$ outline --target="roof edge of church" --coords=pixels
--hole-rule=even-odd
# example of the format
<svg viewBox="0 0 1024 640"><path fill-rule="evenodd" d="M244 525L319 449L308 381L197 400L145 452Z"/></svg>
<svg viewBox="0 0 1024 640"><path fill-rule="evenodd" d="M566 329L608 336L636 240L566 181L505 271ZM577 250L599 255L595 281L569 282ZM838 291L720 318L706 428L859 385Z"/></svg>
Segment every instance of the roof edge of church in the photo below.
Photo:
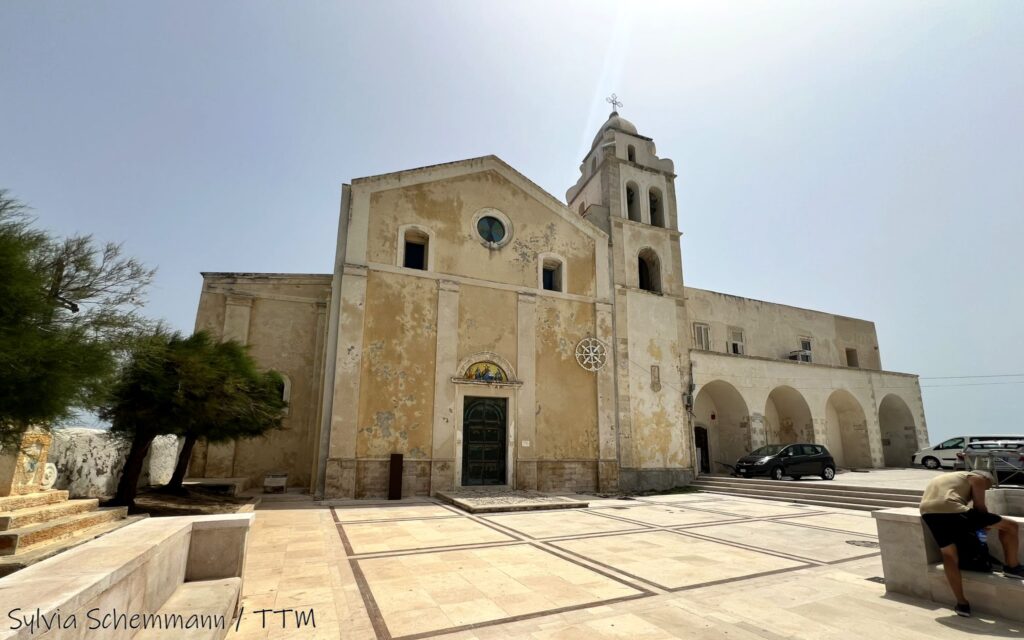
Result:
<svg viewBox="0 0 1024 640"><path fill-rule="evenodd" d="M494 154L486 155L413 168L388 173L380 174L353 179L351 184L355 185L389 178L403 174L415 174L446 167L451 167L464 164L469 165L477 163L495 162L509 171L535 189L543 196L549 199L552 204L562 209L574 219L590 230L602 237L607 238L608 234L602 229L586 219L575 216L566 203L555 196L498 156Z"/></svg>
<svg viewBox="0 0 1024 640"><path fill-rule="evenodd" d="M839 314L808 307L804 307L760 298L755 298L684 284L684 290L688 291L691 290L700 291L725 297L739 299L745 301L775 306L784 307L800 311L829 316L842 319L875 324L873 320L851 316L843 314Z"/></svg>
<svg viewBox="0 0 1024 640"><path fill-rule="evenodd" d="M405 169L355 178L351 183L353 185L372 181L376 181L396 176L402 174L417 173L438 168L483 161L490 159L497 160L508 167L508 164L492 153L487 155L468 158Z"/></svg>
<svg viewBox="0 0 1024 640"><path fill-rule="evenodd" d="M272 279L295 278L332 278L334 274L324 273L295 273L273 272L213 272L201 271L199 274L205 278L227 277L232 278L253 278Z"/></svg>

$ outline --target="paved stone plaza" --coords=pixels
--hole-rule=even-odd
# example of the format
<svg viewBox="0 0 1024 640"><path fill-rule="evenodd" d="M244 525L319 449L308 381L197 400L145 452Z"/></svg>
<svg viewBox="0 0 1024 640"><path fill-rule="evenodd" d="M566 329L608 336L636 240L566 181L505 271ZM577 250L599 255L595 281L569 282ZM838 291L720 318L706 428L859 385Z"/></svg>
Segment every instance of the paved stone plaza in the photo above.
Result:
<svg viewBox="0 0 1024 640"><path fill-rule="evenodd" d="M258 510L246 566L242 618L235 638L419 638L445 634L448 638L646 638L929 638L962 637L966 634L1024 638L1022 625L982 616L967 621L932 603L888 596L876 578L882 575L873 520L868 512L825 509L696 493L621 500L589 498L591 506L585 509L471 515L429 499L374 503L358 502L332 508L292 503L269 504ZM257 609L314 609L316 626L296 629L293 619L282 629L279 616L268 616L264 627Z"/></svg>

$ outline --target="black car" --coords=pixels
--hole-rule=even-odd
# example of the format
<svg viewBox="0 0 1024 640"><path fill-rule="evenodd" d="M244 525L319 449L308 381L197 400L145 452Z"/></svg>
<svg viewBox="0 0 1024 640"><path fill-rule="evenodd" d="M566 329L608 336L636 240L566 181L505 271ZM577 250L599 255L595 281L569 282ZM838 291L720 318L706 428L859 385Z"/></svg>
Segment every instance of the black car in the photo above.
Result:
<svg viewBox="0 0 1024 640"><path fill-rule="evenodd" d="M780 481L785 475L797 480L806 475L816 475L825 480L832 480L835 476L835 463L831 454L823 445L797 443L799 444L775 444L763 446L740 458L735 465L735 475L742 477L750 477L765 475Z"/></svg>

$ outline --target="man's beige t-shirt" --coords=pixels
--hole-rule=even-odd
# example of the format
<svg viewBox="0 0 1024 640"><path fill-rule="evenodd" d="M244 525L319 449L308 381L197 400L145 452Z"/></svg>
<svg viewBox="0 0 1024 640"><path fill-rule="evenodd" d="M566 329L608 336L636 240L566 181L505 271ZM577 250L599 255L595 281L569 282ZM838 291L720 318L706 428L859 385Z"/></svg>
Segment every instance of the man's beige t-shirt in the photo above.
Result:
<svg viewBox="0 0 1024 640"><path fill-rule="evenodd" d="M957 471L943 474L930 481L923 493L920 506L921 514L938 513L959 513L968 511L972 496L972 491L969 478L976 474L966 471Z"/></svg>

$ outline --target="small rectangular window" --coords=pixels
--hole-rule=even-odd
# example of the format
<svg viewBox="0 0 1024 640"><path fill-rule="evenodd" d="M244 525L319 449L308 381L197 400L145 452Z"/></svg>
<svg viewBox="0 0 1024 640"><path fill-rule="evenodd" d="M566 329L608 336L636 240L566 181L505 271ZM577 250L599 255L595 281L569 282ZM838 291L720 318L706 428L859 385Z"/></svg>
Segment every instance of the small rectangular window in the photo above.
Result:
<svg viewBox="0 0 1024 640"><path fill-rule="evenodd" d="M854 348L848 348L845 350L846 354L847 366L852 367L859 367L859 362L857 350Z"/></svg>
<svg viewBox="0 0 1024 640"><path fill-rule="evenodd" d="M406 238L403 266L411 269L426 270L426 247L425 243L417 242Z"/></svg>
<svg viewBox="0 0 1024 640"><path fill-rule="evenodd" d="M562 274L562 268L560 263L556 261L545 261L542 268L542 289L552 291L563 291Z"/></svg>
<svg viewBox="0 0 1024 640"><path fill-rule="evenodd" d="M556 274L554 269L548 268L543 268L543 288L546 290L556 290L555 280Z"/></svg>
<svg viewBox="0 0 1024 640"><path fill-rule="evenodd" d="M735 355L744 355L745 351L744 334L743 329L734 328L730 328L729 333L728 352Z"/></svg>
<svg viewBox="0 0 1024 640"><path fill-rule="evenodd" d="M791 355L791 359L808 363L812 362L812 340L808 337L802 337L799 339L800 349Z"/></svg>
<svg viewBox="0 0 1024 640"><path fill-rule="evenodd" d="M694 323L693 327L694 333L694 345L696 349L709 351L711 347L710 334L710 329L709 325L702 323Z"/></svg>

